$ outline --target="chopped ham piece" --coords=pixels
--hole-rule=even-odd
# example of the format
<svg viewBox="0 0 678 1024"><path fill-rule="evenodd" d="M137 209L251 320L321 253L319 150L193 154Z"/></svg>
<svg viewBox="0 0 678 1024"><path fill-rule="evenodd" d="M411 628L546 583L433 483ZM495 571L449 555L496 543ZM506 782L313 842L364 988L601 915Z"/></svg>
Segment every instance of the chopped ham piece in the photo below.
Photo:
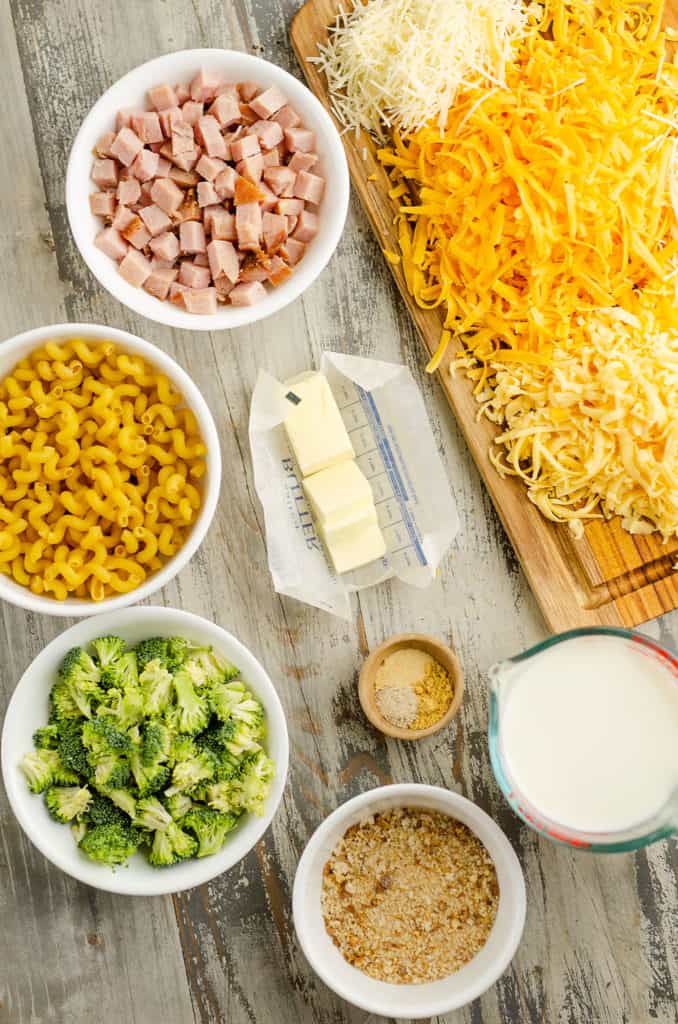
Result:
<svg viewBox="0 0 678 1024"><path fill-rule="evenodd" d="M292 156L287 166L296 173L310 170L314 167L318 160L318 155L314 153L308 153L297 151Z"/></svg>
<svg viewBox="0 0 678 1024"><path fill-rule="evenodd" d="M176 235L170 232L166 232L155 237L150 240L149 245L150 249L158 259L174 262L179 254L179 243Z"/></svg>
<svg viewBox="0 0 678 1024"><path fill-rule="evenodd" d="M130 178L119 182L117 189L117 200L121 205L130 206L138 202L141 194L141 190L139 182L136 178Z"/></svg>
<svg viewBox="0 0 678 1024"><path fill-rule="evenodd" d="M164 268L153 266L151 272L143 284L144 289L150 294L163 301L168 297L170 288L177 276L177 270L172 268Z"/></svg>
<svg viewBox="0 0 678 1024"><path fill-rule="evenodd" d="M190 100L182 106L182 116L185 121L193 126L197 125L198 119L204 115L204 103Z"/></svg>
<svg viewBox="0 0 678 1024"><path fill-rule="evenodd" d="M203 224L197 221L191 220L182 222L180 226L180 247L182 252L187 253L198 253L206 251L206 244L205 233Z"/></svg>
<svg viewBox="0 0 678 1024"><path fill-rule="evenodd" d="M159 156L156 174L156 178L163 178L169 176L172 165L168 159L163 156Z"/></svg>
<svg viewBox="0 0 678 1024"><path fill-rule="evenodd" d="M178 280L187 287L199 289L208 287L211 282L211 275L209 267L198 266L189 260L182 261Z"/></svg>
<svg viewBox="0 0 678 1024"><path fill-rule="evenodd" d="M262 231L262 213L258 202L252 202L239 205L236 209L236 228L239 248L247 250L259 250Z"/></svg>
<svg viewBox="0 0 678 1024"><path fill-rule="evenodd" d="M183 105L186 101L190 99L190 91L189 87L183 84L178 84L174 87L175 91L179 105Z"/></svg>
<svg viewBox="0 0 678 1024"><path fill-rule="evenodd" d="M112 227L121 232L127 229L132 222L137 219L137 214L126 206L119 205L112 220Z"/></svg>
<svg viewBox="0 0 678 1024"><path fill-rule="evenodd" d="M319 226L319 218L316 214L304 209L299 215L298 221L293 236L296 240L306 243L310 242L317 234Z"/></svg>
<svg viewBox="0 0 678 1024"><path fill-rule="evenodd" d="M164 83L148 90L148 97L151 104L157 111L162 111L172 107L178 107L180 102L176 92L169 84Z"/></svg>
<svg viewBox="0 0 678 1024"><path fill-rule="evenodd" d="M264 167L281 166L281 156L279 146L274 146L272 149L263 153Z"/></svg>
<svg viewBox="0 0 678 1024"><path fill-rule="evenodd" d="M288 265L277 255L273 255L267 262L267 278L275 287L291 276L291 271Z"/></svg>
<svg viewBox="0 0 678 1024"><path fill-rule="evenodd" d="M225 301L225 297L228 296L234 285L230 280L223 275L222 275L214 280L214 286L218 294L218 301Z"/></svg>
<svg viewBox="0 0 678 1024"><path fill-rule="evenodd" d="M176 281L170 286L169 301L175 305L185 308L182 294L188 290L186 286Z"/></svg>
<svg viewBox="0 0 678 1024"><path fill-rule="evenodd" d="M142 149L135 158L131 166L131 169L135 177L142 182L148 181L157 175L157 170L160 156L149 149Z"/></svg>
<svg viewBox="0 0 678 1024"><path fill-rule="evenodd" d="M216 279L223 274L234 283L238 280L239 271L240 267L236 250L230 241L218 239L213 239L207 247L207 254L209 262L209 271L213 279Z"/></svg>
<svg viewBox="0 0 678 1024"><path fill-rule="evenodd" d="M171 226L171 221L166 212L154 203L140 210L140 215L152 237L166 232Z"/></svg>
<svg viewBox="0 0 678 1024"><path fill-rule="evenodd" d="M206 233L211 233L212 220L215 213L222 211L223 213L223 208L221 204L208 205L202 209L202 217Z"/></svg>
<svg viewBox="0 0 678 1024"><path fill-rule="evenodd" d="M246 135L231 143L230 147L231 159L236 162L255 155L261 152L259 141L256 135Z"/></svg>
<svg viewBox="0 0 678 1024"><path fill-rule="evenodd" d="M117 165L113 159L95 159L92 166L91 178L99 188L103 189L117 186L118 176Z"/></svg>
<svg viewBox="0 0 678 1024"><path fill-rule="evenodd" d="M290 265L295 265L300 261L304 254L306 247L304 243L293 238L288 238L286 241L281 253Z"/></svg>
<svg viewBox="0 0 678 1024"><path fill-rule="evenodd" d="M202 207L219 204L219 197L216 192L212 183L207 181L200 181L197 187L197 193L198 205Z"/></svg>
<svg viewBox="0 0 678 1024"><path fill-rule="evenodd" d="M213 239L223 239L233 242L237 241L236 220L235 215L221 209L215 212L212 216L209 230Z"/></svg>
<svg viewBox="0 0 678 1024"><path fill-rule="evenodd" d="M276 167L264 168L263 175L264 180L274 193L279 196L290 197L294 195L294 187L297 175L286 166L278 166Z"/></svg>
<svg viewBox="0 0 678 1024"><path fill-rule="evenodd" d="M260 87L256 82L250 81L239 82L237 86L237 90L243 102L248 103L260 92Z"/></svg>
<svg viewBox="0 0 678 1024"><path fill-rule="evenodd" d="M279 144L283 139L283 130L280 124L274 121L263 120L259 120L252 125L249 131L258 138L261 148L265 150L270 150Z"/></svg>
<svg viewBox="0 0 678 1024"><path fill-rule="evenodd" d="M208 288L196 289L187 288L182 294L184 304L188 312L199 315L211 315L215 313L217 309L217 293L215 287L206 287Z"/></svg>
<svg viewBox="0 0 678 1024"><path fill-rule="evenodd" d="M214 187L220 199L231 198L234 196L235 188L238 177L234 168L227 166L224 170L219 173L214 181Z"/></svg>
<svg viewBox="0 0 678 1024"><path fill-rule="evenodd" d="M96 216L107 217L113 217L115 210L116 201L114 192L97 192L89 194L90 211Z"/></svg>
<svg viewBox="0 0 678 1024"><path fill-rule="evenodd" d="M298 221L298 216L294 215L286 215L285 217L287 224L287 230L289 236L294 232Z"/></svg>
<svg viewBox="0 0 678 1024"><path fill-rule="evenodd" d="M250 306L262 300L266 297L266 291L262 284L257 281L247 283L239 284L230 292L229 297L230 301L233 306Z"/></svg>
<svg viewBox="0 0 678 1024"><path fill-rule="evenodd" d="M197 164L195 170L199 174L208 181L212 182L226 167L226 163L222 160L208 156L203 154Z"/></svg>
<svg viewBox="0 0 678 1024"><path fill-rule="evenodd" d="M300 171L297 176L294 189L294 196L316 205L320 203L324 190L325 182L323 178L305 171Z"/></svg>
<svg viewBox="0 0 678 1024"><path fill-rule="evenodd" d="M219 94L209 109L209 114L215 118L222 129L228 128L232 125L237 124L240 120L240 107L237 97L233 94L227 92Z"/></svg>
<svg viewBox="0 0 678 1024"><path fill-rule="evenodd" d="M119 272L124 279L133 286L138 287L142 286L151 273L152 269L151 263L142 253L135 250L129 250L119 265Z"/></svg>
<svg viewBox="0 0 678 1024"><path fill-rule="evenodd" d="M121 232L121 235L136 249L140 250L144 249L151 239L151 235L141 219L138 215L134 215L133 219L129 222Z"/></svg>
<svg viewBox="0 0 678 1024"><path fill-rule="evenodd" d="M193 265L201 267L209 267L209 262L206 252L196 254L193 259Z"/></svg>
<svg viewBox="0 0 678 1024"><path fill-rule="evenodd" d="M110 150L111 154L121 163L128 168L131 165L136 156L143 147L143 143L135 133L128 127L124 127L119 131L111 145Z"/></svg>
<svg viewBox="0 0 678 1024"><path fill-rule="evenodd" d="M240 107L240 119L243 125L247 126L255 123L258 119L259 115L247 104L241 102Z"/></svg>
<svg viewBox="0 0 678 1024"><path fill-rule="evenodd" d="M286 129L284 132L284 137L287 148L290 152L302 151L303 152L311 152L315 149L316 139L314 131L298 127Z"/></svg>
<svg viewBox="0 0 678 1024"><path fill-rule="evenodd" d="M258 186L261 192L262 196L260 200L260 204L263 212L268 212L275 211L278 202L278 198L275 193L270 190L266 184L260 182Z"/></svg>
<svg viewBox="0 0 678 1024"><path fill-rule="evenodd" d="M273 116L273 120L281 125L282 129L297 127L301 123L301 119L295 110L290 105L285 105L278 110Z"/></svg>
<svg viewBox="0 0 678 1024"><path fill-rule="evenodd" d="M192 170L183 170L176 166L171 166L168 176L179 185L183 187L189 187L197 185L200 179L198 175Z"/></svg>
<svg viewBox="0 0 678 1024"><path fill-rule="evenodd" d="M144 144L163 142L163 133L157 113L152 111L146 111L133 114L131 118L131 127Z"/></svg>
<svg viewBox="0 0 678 1024"><path fill-rule="evenodd" d="M247 101L252 110L257 114L259 118L268 119L287 103L287 99L277 86L273 86L248 101Z"/></svg>
<svg viewBox="0 0 678 1024"><path fill-rule="evenodd" d="M193 170L197 163L201 154L197 147L190 151L172 157L172 160L175 166L186 172Z"/></svg>
<svg viewBox="0 0 678 1024"><path fill-rule="evenodd" d="M192 126L183 120L179 121L172 120L171 127L171 152L172 158L180 156L184 154L192 154L195 150L195 145L194 130Z"/></svg>
<svg viewBox="0 0 678 1024"><path fill-rule="evenodd" d="M253 260L244 262L240 271L239 282L250 282L257 281L262 282L268 280L268 270L262 263Z"/></svg>
<svg viewBox="0 0 678 1024"><path fill-rule="evenodd" d="M101 158L110 157L110 146L114 140L116 134L112 132L107 132L102 135L97 142L94 148L94 152L97 157Z"/></svg>
<svg viewBox="0 0 678 1024"><path fill-rule="evenodd" d="M127 252L129 247L118 231L112 227L108 227L101 231L96 237L94 243L105 255L117 262L123 259Z"/></svg>
<svg viewBox="0 0 678 1024"><path fill-rule="evenodd" d="M267 253L276 253L287 237L287 222L285 217L281 215L268 212L264 212L262 219L262 226L264 243Z"/></svg>
<svg viewBox="0 0 678 1024"><path fill-rule="evenodd" d="M180 187L173 181L169 178L156 178L152 185L151 194L151 198L156 205L167 214L171 216L174 215L181 205L184 198L184 193Z"/></svg>
<svg viewBox="0 0 678 1024"><path fill-rule="evenodd" d="M149 181L143 182L140 187L141 189L140 206L142 207L147 206L152 204L152 199L151 192L153 183L150 179Z"/></svg>
<svg viewBox="0 0 678 1024"><path fill-rule="evenodd" d="M240 160L236 165L236 170L240 176L256 185L261 179L264 166L263 161L263 157L259 152L253 156Z"/></svg>
<svg viewBox="0 0 678 1024"><path fill-rule="evenodd" d="M116 135L123 127L131 128L131 117L143 112L143 111L138 108L124 108L117 111L115 122L115 131Z"/></svg>
<svg viewBox="0 0 678 1024"><path fill-rule="evenodd" d="M219 72L211 71L202 68L190 83L190 92L191 98L195 101L207 101L211 100L216 96L217 90L223 82L223 78Z"/></svg>
<svg viewBox="0 0 678 1024"><path fill-rule="evenodd" d="M183 118L182 110L178 107L172 107L160 112L158 116L163 134L166 139L171 139L172 129L172 125L180 122Z"/></svg>
<svg viewBox="0 0 678 1024"><path fill-rule="evenodd" d="M238 175L236 178L234 193L234 203L236 206L247 203L256 203L262 200L263 194L260 188L255 184Z"/></svg>
<svg viewBox="0 0 678 1024"><path fill-rule="evenodd" d="M201 211L195 198L190 196L186 196L180 208L174 216L174 220L175 224L180 224L186 221L199 221L201 218Z"/></svg>
<svg viewBox="0 0 678 1024"><path fill-rule="evenodd" d="M151 259L151 264L152 268L167 269L174 269L174 261L164 260L154 256Z"/></svg>
<svg viewBox="0 0 678 1024"><path fill-rule="evenodd" d="M213 117L208 114L199 118L196 127L196 136L198 140L203 146L208 156L224 159L227 153L226 144L220 130L218 121Z"/></svg>
<svg viewBox="0 0 678 1024"><path fill-rule="evenodd" d="M276 205L276 211L277 213L289 216L297 216L304 210L304 200L293 198L280 198Z"/></svg>

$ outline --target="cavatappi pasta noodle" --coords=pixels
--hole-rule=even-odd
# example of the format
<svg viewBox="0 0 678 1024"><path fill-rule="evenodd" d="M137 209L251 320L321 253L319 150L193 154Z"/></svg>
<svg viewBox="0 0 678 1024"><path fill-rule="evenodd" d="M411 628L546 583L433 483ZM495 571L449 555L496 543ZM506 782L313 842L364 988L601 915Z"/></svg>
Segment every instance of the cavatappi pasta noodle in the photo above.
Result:
<svg viewBox="0 0 678 1024"><path fill-rule="evenodd" d="M139 356L128 354L112 343L96 343L74 338L58 343L52 340L20 361L0 383L0 571L35 593L61 600L72 597L96 601L135 589L182 546L201 506L201 480L206 470L205 449L195 418L167 377Z"/></svg>

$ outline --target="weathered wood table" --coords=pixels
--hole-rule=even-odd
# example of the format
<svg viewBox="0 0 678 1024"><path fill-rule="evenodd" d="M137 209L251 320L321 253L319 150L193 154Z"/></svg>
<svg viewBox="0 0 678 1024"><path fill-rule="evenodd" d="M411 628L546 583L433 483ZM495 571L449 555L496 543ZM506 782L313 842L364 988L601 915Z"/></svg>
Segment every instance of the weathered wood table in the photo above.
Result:
<svg viewBox="0 0 678 1024"><path fill-rule="evenodd" d="M169 899L116 898L82 886L50 866L22 835L3 796L0 802L0 1021L12 1024L182 1024L190 1022L245 1024L358 1024L368 1016L338 1001L310 972L294 936L289 899L297 860L311 831L340 801L383 782L419 780L451 787L480 803L505 828L522 862L528 886L528 913L523 942L509 971L479 1002L445 1019L456 1024L671 1024L678 1021L678 849L669 841L632 856L574 855L540 840L509 812L491 775L485 738L487 714L486 670L492 662L540 639L546 630L438 387L423 373L420 347L364 218L354 202L339 250L317 283L297 302L273 319L236 332L210 335L173 332L134 316L99 288L78 255L67 227L63 186L67 155L80 120L105 88L130 68L162 52L197 46L234 47L261 54L297 73L286 32L299 0L5 0L0 6L1 214L0 338L42 323L83 320L121 326L169 350L192 375L212 408L219 427L224 463L222 498L214 524L198 556L156 599L207 616L237 634L261 659L279 688L289 723L292 762L283 806L262 842L238 868L202 888ZM463 528L440 577L426 592L388 584L360 595L350 625L274 594L267 569L260 508L254 493L247 437L248 403L259 366L284 378L315 363L324 347L406 362L417 376L460 507ZM416 746L384 741L363 719L357 697L356 674L368 650L390 633L425 629L451 641L459 653L467 675L466 703L455 727ZM38 617L2 604L1 672L2 708L29 661L64 627L63 620ZM678 614L643 628L666 643L678 642Z"/></svg>

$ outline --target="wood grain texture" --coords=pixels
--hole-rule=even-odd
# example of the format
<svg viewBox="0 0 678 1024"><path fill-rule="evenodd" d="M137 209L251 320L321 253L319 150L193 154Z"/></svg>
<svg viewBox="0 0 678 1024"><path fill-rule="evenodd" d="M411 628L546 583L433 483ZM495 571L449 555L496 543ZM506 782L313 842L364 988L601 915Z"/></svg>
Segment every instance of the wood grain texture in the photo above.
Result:
<svg viewBox="0 0 678 1024"><path fill-rule="evenodd" d="M678 578L675 569L678 540L664 545L657 536L636 538L625 532L617 519L607 523L595 522L587 527L583 539L575 541L568 527L549 523L526 497L524 485L518 478L501 478L488 458L488 451L500 429L485 418L478 420L478 407L469 384L461 372L452 377L449 370L453 355L450 346L437 375L508 535L516 551L547 622L552 631L597 624L633 626L678 607ZM375 153L377 148L367 132L345 132L343 139L353 183L382 248L398 252L398 243L394 217L396 206L388 197L389 180ZM292 21L291 40L311 88L329 110L329 95L325 76L308 58L317 55L317 45L327 41L327 31L341 5L340 0L308 0ZM415 323L425 348L431 356L438 346L443 319L440 309L421 309L408 292L401 265L389 265L397 285ZM668 23L678 26L678 0L668 0Z"/></svg>
<svg viewBox="0 0 678 1024"><path fill-rule="evenodd" d="M448 786L480 803L505 829L525 867L529 907L525 938L510 970L493 989L471 1006L444 1019L451 1024L673 1024L678 980L678 862L675 845L664 843L634 857L595 859L554 848L523 827L504 804L491 773L486 746L487 704L485 677L490 664L544 637L544 622L437 381L424 374L417 333L389 275L359 203L353 199L345 233L330 265L303 298L271 320L235 332L209 335L172 332L134 316L101 290L82 263L66 226L63 191L66 157L81 118L104 89L130 68L162 52L200 45L253 49L298 74L286 34L297 0L68 0L11 0L11 14L0 4L0 68L5 106L0 165L5 192L0 230L4 287L0 292L0 338L38 324L71 318L119 325L157 343L188 369L208 401L219 428L225 475L218 514L203 547L187 568L153 600L205 615L234 632L265 664L283 700L291 739L290 777L281 810L261 843L236 870L175 899L118 898L97 893L61 876L29 845L0 797L0 1024L222 1024L366 1024L366 1015L337 999L309 970L294 936L289 899L296 865L307 838L326 814L348 797L384 782L416 780ZM394 582L361 594L350 625L272 593L259 508L254 492L247 436L249 402L259 367L285 377L318 363L323 348L406 362L423 390L437 444L459 503L462 528L437 581L424 592ZM386 635L409 630L432 632L454 646L466 671L463 708L451 729L415 745L385 740L369 726L360 711L355 679L364 658ZM29 615L3 604L0 653L2 709L25 666L67 623ZM678 616L653 622L646 630L668 644L678 639Z"/></svg>

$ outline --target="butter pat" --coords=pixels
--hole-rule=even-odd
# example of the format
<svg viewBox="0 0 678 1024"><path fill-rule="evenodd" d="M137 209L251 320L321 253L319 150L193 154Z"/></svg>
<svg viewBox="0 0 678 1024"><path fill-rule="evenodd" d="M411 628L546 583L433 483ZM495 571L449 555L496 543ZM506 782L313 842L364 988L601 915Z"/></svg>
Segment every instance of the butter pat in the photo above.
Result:
<svg viewBox="0 0 678 1024"><path fill-rule="evenodd" d="M289 400L289 412L284 423L289 442L303 477L310 476L338 463L355 457L355 453L327 379L322 373L304 373L286 382L284 387L301 401Z"/></svg>
<svg viewBox="0 0 678 1024"><path fill-rule="evenodd" d="M340 574L359 568L384 556L386 552L386 544L376 517L376 511L373 506L371 511L360 520L349 525L330 531L322 531L324 541L336 572Z"/></svg>
<svg viewBox="0 0 678 1024"><path fill-rule="evenodd" d="M317 473L303 481L303 487L317 524L324 533L357 523L374 509L374 500L370 484L354 460L344 460L338 464Z"/></svg>

